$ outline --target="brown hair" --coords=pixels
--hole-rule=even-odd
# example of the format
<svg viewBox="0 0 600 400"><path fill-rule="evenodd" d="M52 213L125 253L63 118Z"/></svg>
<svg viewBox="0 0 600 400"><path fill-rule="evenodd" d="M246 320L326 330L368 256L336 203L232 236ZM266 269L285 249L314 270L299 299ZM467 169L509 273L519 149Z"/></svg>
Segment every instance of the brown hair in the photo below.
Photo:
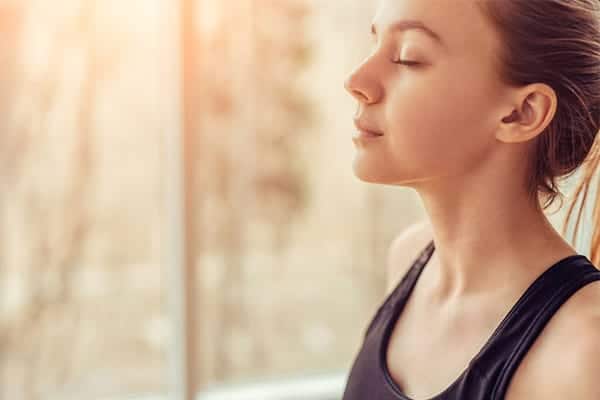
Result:
<svg viewBox="0 0 600 400"><path fill-rule="evenodd" d="M563 225L564 236L578 198L583 195L574 231L576 240L577 232L593 176L599 164L597 134L600 129L600 0L483 0L478 3L506 44L498 57L498 69L501 79L509 84L517 86L540 82L547 84L555 90L558 100L556 114L544 132L536 137L530 166L528 190L533 200L545 210L558 198L562 209L564 197L556 183L573 175L581 166L585 166L583 176L578 186ZM599 266L600 234L595 228L592 237L591 261ZM600 219L598 202L596 203L593 218L595 225Z"/></svg>

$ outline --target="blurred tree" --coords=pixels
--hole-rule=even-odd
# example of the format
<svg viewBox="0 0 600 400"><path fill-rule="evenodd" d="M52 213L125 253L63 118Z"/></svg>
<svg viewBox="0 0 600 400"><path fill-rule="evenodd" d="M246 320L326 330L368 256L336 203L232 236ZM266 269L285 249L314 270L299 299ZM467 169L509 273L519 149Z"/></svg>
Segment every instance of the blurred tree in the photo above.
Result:
<svg viewBox="0 0 600 400"><path fill-rule="evenodd" d="M25 234L19 238L25 265L18 265L15 273L23 276L27 300L19 310L17 317L5 322L0 331L0 355L0 371L6 382L0 386L0 394L15 393L23 400L43 398L48 387L61 388L74 372L73 348L77 339L80 322L78 308L72 298L76 273L93 223L93 218L89 209L94 181L94 117L98 83L102 80L109 78L111 69L117 62L113 52L110 57L97 51L99 38L95 30L95 0L86 0L65 4L78 10L72 17L57 21L52 35L45 72L41 77L32 82L24 75L17 79L10 99L27 99L27 105L14 112L15 118L2 142L1 155L3 194L0 203L0 216L16 210L21 214ZM48 161L39 156L56 151L56 145L45 139L51 129L51 117L56 111L56 103L75 92L76 110L68 110L75 115L73 129L66 142L60 144L59 149L72 151L60 153L70 155L65 180L47 183L47 175L40 176L36 166ZM65 70L74 64L81 68L79 76L70 76L65 80ZM13 63L21 60L16 51L7 56ZM63 335L51 334L57 329L62 329ZM15 380L17 370L21 371L21 380ZM24 15L29 9L24 5L20 9ZM8 279L0 279L0 282L15 282ZM6 381L9 372L12 382Z"/></svg>
<svg viewBox="0 0 600 400"><path fill-rule="evenodd" d="M268 343L248 318L250 314L244 307L244 262L257 247L275 254L282 254L288 244L293 222L299 217L307 204L309 195L302 141L314 118L313 110L300 84L300 77L311 61L311 43L307 40L305 23L310 11L309 4L300 0L253 0L237 1L230 0L218 2L218 21L213 32L200 38L202 42L202 121L200 129L203 144L198 166L204 180L200 187L209 211L204 214L204 235L208 246L221 252L223 261L220 293L221 297L217 335L223 341L214 349L217 353L214 369L215 379L220 380L236 372L236 355L241 360L251 360L250 370L258 372L267 369L266 355ZM240 337L251 338L250 343L239 341Z"/></svg>
<svg viewBox="0 0 600 400"><path fill-rule="evenodd" d="M5 160L12 153L21 153L15 148L16 137L8 134L10 128L9 117L12 111L11 102L13 98L15 89L15 83L18 79L18 52L20 48L22 33L22 21L23 5L16 2L2 2L0 6L0 33L4 39L0 47L0 61L3 66L0 76L0 174L0 207L1 209L6 197L6 182L7 170ZM0 314L0 397L6 384L7 376L2 360L6 360L8 322ZM0 294L7 292L8 281L6 277L8 273L6 267L7 262L8 244L4 234L8 234L4 229L0 229ZM5 226L4 221L0 210L0 226ZM0 309L4 300L0 295Z"/></svg>
<svg viewBox="0 0 600 400"><path fill-rule="evenodd" d="M14 109L12 104L16 87L15 83L19 81L18 56L22 39L23 21L23 4L15 1L0 3L0 34L5 39L0 46L0 62L3 67L0 76L0 107L2 117L0 121L0 179L0 189L3 185L4 181L4 176L7 175L8 161L15 162L15 154L20 154L19 148L22 144L17 135L11 135L9 130L11 113Z"/></svg>
<svg viewBox="0 0 600 400"><path fill-rule="evenodd" d="M203 135L204 148L201 167L208 184L203 195L213 197L214 203L223 204L231 188L230 180L241 175L250 179L243 188L247 202L243 214L246 219L271 224L275 250L285 246L286 230L306 204L308 197L302 147L303 133L307 132L313 118L313 111L298 78L311 62L311 44L304 33L309 7L305 2L296 0L277 1L265 0L247 0L243 2L220 1L221 18L216 31L205 43L201 60L206 80L203 84L203 124L200 128Z"/></svg>

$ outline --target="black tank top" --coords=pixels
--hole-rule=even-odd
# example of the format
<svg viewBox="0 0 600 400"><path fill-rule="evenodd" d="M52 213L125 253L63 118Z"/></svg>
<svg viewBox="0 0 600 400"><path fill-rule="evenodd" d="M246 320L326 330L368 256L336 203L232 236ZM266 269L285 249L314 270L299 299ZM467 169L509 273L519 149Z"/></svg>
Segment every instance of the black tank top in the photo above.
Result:
<svg viewBox="0 0 600 400"><path fill-rule="evenodd" d="M549 267L532 283L512 307L487 341L461 374L441 392L426 400L503 400L512 376L524 356L546 324L563 303L580 288L587 284L600 279L600 272L585 255L575 254L562 259ZM379 307L364 332L362 345L355 359L349 374L342 400L413 400L403 393L401 387L392 379L385 361L390 334L419 276L435 249L433 239L422 251L411 267L398 284Z"/></svg>

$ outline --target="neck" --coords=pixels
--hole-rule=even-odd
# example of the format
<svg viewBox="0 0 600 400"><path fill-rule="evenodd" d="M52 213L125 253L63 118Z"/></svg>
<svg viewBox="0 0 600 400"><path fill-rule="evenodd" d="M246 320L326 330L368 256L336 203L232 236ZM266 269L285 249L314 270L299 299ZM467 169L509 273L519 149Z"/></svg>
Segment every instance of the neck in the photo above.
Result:
<svg viewBox="0 0 600 400"><path fill-rule="evenodd" d="M556 261L576 252L553 227L538 204L526 206L531 203L524 192L512 190L505 185L474 185L468 188L435 191L422 187L418 191L431 222L432 236L435 243L435 259L434 296L440 301L472 294L493 292L505 290L519 290L519 279L529 282ZM445 196L433 195L445 192Z"/></svg>

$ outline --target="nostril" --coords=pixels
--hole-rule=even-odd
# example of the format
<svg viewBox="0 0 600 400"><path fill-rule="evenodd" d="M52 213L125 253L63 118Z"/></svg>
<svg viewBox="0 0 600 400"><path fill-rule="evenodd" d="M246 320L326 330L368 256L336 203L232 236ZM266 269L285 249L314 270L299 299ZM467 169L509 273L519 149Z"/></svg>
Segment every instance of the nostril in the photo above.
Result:
<svg viewBox="0 0 600 400"><path fill-rule="evenodd" d="M369 100L368 96L367 96L362 92L357 90L353 90L352 92L354 96L355 97L359 100L361 101L368 102Z"/></svg>
<svg viewBox="0 0 600 400"><path fill-rule="evenodd" d="M344 86L348 93L349 93L356 99L361 102L366 103L370 103L374 101L378 96L378 88L374 86L374 82L363 81L364 76L359 81L359 76L355 74L351 74L344 82Z"/></svg>

